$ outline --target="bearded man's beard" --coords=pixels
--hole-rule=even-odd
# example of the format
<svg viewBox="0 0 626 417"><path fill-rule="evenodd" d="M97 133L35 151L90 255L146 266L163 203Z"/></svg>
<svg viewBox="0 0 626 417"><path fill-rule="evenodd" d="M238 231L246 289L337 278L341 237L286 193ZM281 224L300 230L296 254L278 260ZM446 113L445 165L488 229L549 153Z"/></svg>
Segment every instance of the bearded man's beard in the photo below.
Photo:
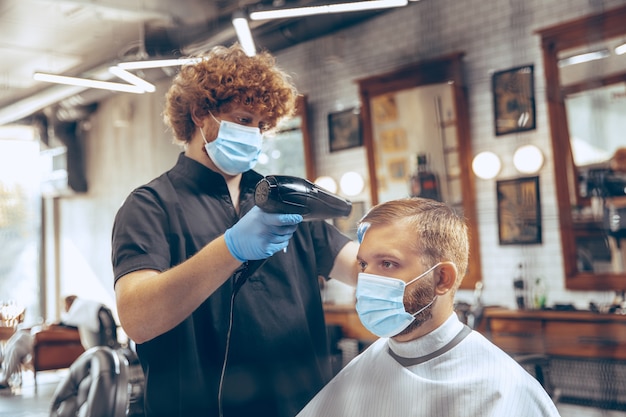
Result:
<svg viewBox="0 0 626 417"><path fill-rule="evenodd" d="M423 308L434 300L435 294L435 289L431 279L423 282L419 282L420 286L407 293L404 301L405 309L410 315L416 312ZM404 330L397 335L402 335L410 333L432 317L432 313L433 303L415 316L415 320Z"/></svg>

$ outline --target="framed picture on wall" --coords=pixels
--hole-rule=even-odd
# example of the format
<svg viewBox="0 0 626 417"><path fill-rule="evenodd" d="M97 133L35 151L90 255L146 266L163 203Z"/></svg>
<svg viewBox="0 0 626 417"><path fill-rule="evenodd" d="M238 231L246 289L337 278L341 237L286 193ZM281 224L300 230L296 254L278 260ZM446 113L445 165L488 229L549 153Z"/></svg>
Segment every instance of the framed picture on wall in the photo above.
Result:
<svg viewBox="0 0 626 417"><path fill-rule="evenodd" d="M518 132L532 130L536 128L535 113L534 80L534 65L527 65L502 71L495 72L492 77L492 85L494 108L494 117L495 135L498 136Z"/></svg>
<svg viewBox="0 0 626 417"><path fill-rule="evenodd" d="M342 111L328 114L329 142L330 152L333 152L358 147L362 145L360 113L357 107Z"/></svg>
<svg viewBox="0 0 626 417"><path fill-rule="evenodd" d="M497 191L497 209L499 236L500 245L521 244L537 244L542 242L542 233L539 184L539 176L497 181L496 185Z"/></svg>

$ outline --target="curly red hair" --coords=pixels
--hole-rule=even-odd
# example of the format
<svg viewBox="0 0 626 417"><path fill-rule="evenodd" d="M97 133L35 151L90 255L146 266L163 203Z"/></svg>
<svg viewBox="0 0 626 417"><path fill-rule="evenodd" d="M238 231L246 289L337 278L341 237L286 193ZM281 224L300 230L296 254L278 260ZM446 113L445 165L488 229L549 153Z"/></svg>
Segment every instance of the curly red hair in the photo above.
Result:
<svg viewBox="0 0 626 417"><path fill-rule="evenodd" d="M243 105L248 107L251 112L259 114L264 121L262 128L265 131L275 128L282 119L293 115L296 103L297 91L289 76L276 66L275 58L268 52L261 52L252 57L247 56L239 44L236 43L230 47L218 46L213 48L206 54L199 56L200 62L183 66L175 77L166 97L164 121L173 131L176 140L183 143L189 142L196 127L192 119L192 112L208 114L209 111L219 113L230 111L234 106Z"/></svg>

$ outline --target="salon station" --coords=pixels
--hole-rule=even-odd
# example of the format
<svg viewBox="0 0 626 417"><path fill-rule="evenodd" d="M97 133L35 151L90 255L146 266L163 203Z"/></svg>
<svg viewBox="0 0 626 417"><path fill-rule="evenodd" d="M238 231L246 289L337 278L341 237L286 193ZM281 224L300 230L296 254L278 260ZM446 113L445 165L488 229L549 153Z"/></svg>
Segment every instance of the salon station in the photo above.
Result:
<svg viewBox="0 0 626 417"><path fill-rule="evenodd" d="M184 59L215 47L244 41L236 27L242 21L250 31L253 50L269 49L300 90L296 114L265 139L256 170L263 175L287 175L303 178L352 203L350 215L326 219L355 241L359 219L375 204L412 195L444 201L468 222L470 237L470 263L454 305L460 319L516 359L545 387L563 416L626 416L626 89L626 4L623 0L506 2L499 0L324 1L302 0L264 1L146 0L133 5L113 0L10 0L0 3L0 92L0 345L20 327L59 321L63 294L74 293L109 305L117 321L111 264L111 230L115 214L129 192L174 165L180 151L162 121L164 95ZM355 309L355 289L334 281L319 280L335 373L377 339L361 323ZM14 415L48 415L50 396L74 359L38 370L25 363L18 386L0 392L0 410L18 410L19 398L27 398L38 413ZM307 15L272 15L267 12L319 7ZM118 340L132 346L118 322Z"/></svg>

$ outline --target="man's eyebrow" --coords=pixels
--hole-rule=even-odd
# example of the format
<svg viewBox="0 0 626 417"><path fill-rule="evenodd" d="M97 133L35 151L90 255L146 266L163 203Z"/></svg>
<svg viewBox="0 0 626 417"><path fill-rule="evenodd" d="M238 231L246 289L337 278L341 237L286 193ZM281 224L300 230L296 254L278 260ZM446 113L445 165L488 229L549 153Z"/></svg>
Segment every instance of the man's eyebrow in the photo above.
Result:
<svg viewBox="0 0 626 417"><path fill-rule="evenodd" d="M394 260L401 260L402 258L395 253L393 253L389 251L383 251L385 252L377 252L368 256L369 259L372 260L391 259ZM357 256L357 260L362 261L364 260L361 257Z"/></svg>

